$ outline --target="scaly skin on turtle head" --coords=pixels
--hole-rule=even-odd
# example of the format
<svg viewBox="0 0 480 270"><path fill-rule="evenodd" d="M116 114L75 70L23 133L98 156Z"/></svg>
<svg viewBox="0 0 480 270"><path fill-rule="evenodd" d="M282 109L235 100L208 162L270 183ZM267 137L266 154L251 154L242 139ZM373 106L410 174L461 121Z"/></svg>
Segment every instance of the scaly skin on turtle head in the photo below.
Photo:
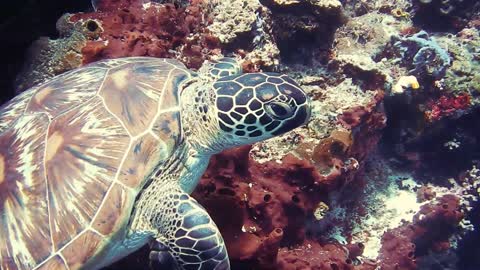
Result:
<svg viewBox="0 0 480 270"><path fill-rule="evenodd" d="M310 99L298 84L286 75L275 73L253 73L241 74L241 68L235 60L230 58L224 58L215 63L206 64L197 81L187 86L182 92L181 96L183 111L182 122L187 141L201 153L216 153L230 147L253 143L283 134L308 122L310 115Z"/></svg>

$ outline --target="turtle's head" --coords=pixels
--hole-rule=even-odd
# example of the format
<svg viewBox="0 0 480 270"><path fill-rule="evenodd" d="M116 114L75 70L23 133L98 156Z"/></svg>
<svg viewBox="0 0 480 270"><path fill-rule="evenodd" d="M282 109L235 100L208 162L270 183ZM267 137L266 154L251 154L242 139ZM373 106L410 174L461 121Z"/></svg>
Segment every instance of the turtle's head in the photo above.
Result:
<svg viewBox="0 0 480 270"><path fill-rule="evenodd" d="M218 118L218 125L225 140L232 146L252 143L282 134L302 125L308 121L310 114L309 98L303 90L288 76L275 73L249 73L236 76L231 76L218 79L213 85L216 96L215 107Z"/></svg>
<svg viewBox="0 0 480 270"><path fill-rule="evenodd" d="M203 151L214 153L232 147L252 143L270 138L287 132L306 123L310 115L310 108L309 99L305 92L288 76L275 73L256 73L240 74L235 75L214 77L210 75L210 79L205 79L203 84L196 84L188 101L193 110L187 109L185 111L195 112L186 117L182 115L182 119L186 119L187 139Z"/></svg>

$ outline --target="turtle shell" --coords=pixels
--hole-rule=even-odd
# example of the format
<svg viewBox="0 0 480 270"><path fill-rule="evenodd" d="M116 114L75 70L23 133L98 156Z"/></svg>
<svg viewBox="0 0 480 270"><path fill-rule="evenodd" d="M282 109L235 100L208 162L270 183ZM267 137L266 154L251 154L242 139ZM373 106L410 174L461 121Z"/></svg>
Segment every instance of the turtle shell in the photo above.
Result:
<svg viewBox="0 0 480 270"><path fill-rule="evenodd" d="M168 159L181 140L181 136L178 85L193 75L178 61L158 58L136 57L101 61L61 75L14 98L0 110L0 269L78 269L87 259L100 252L113 236L124 228L131 214L134 200L153 170Z"/></svg>

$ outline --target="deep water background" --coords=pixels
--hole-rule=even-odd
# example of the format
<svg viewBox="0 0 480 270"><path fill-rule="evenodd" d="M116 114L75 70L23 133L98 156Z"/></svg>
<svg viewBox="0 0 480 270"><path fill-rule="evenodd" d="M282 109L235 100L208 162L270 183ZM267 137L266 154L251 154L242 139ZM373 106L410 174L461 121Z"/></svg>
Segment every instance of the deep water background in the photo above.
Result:
<svg viewBox="0 0 480 270"><path fill-rule="evenodd" d="M10 99L14 94L14 88L13 83L16 76L21 69L24 62L24 56L31 43L42 36L47 36L51 38L56 38L58 34L55 27L56 22L64 13L71 12L86 11L92 8L89 0L15 0L13 1L2 1L0 11L0 57L1 61L0 68L0 90L1 88L0 101L1 104Z"/></svg>
<svg viewBox="0 0 480 270"><path fill-rule="evenodd" d="M13 83L24 62L24 55L32 42L42 36L53 38L58 36L55 26L57 19L66 12L74 12L92 10L90 0L15 0L13 1L3 1L0 10L0 34L1 38L0 49L0 87L1 91L0 98L0 105L14 96L14 87ZM463 147L453 156L449 153L444 155L436 150L440 147L439 143L452 135L447 133L433 134L424 141L417 142L420 152L426 152L430 151L438 153L427 167L434 168L448 168L448 171L434 170L441 176L451 176L460 171L467 169L472 160L480 159L480 127L479 123L480 113L478 110L456 121L446 121L442 123L447 126L452 133L459 132L470 135L474 138L476 143ZM458 270L480 270L480 233L478 229L470 234L459 244L459 257ZM395 143L395 135L402 121L408 121L408 117L403 108L392 103L387 105L388 125L381 143L382 149L390 149ZM122 261L107 269L148 269L144 263L146 259L146 248L134 260ZM480 206L478 202L476 207L469 215L469 219L480 228ZM313 37L307 36L298 38L303 42L308 43ZM422 19L418 19L417 24L426 24ZM289 55L283 55L288 61ZM425 172L424 176L432 172ZM427 175L431 178L436 175ZM432 30L438 30L434 26Z"/></svg>

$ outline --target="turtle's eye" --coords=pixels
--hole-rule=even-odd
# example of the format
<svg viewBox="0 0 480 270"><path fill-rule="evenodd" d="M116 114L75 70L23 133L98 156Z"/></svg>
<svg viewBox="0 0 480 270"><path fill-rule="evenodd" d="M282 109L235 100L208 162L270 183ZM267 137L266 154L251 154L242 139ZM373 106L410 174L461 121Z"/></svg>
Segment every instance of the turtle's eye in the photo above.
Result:
<svg viewBox="0 0 480 270"><path fill-rule="evenodd" d="M273 118L281 120L284 119L288 118L293 115L294 111L290 105L286 103L278 101L274 101L267 104L266 105L266 112Z"/></svg>

